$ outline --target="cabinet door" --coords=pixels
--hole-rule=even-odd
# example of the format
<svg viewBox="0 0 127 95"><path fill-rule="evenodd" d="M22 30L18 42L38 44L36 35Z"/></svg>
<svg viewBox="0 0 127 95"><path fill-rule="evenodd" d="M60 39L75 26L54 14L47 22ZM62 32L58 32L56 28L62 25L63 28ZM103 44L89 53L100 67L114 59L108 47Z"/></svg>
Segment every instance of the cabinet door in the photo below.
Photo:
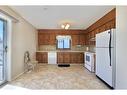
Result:
<svg viewBox="0 0 127 95"><path fill-rule="evenodd" d="M72 43L73 47L74 45L78 45L79 39L78 35L72 35Z"/></svg>
<svg viewBox="0 0 127 95"><path fill-rule="evenodd" d="M77 53L73 52L71 52L70 57L70 63L75 64L77 63Z"/></svg>
<svg viewBox="0 0 127 95"><path fill-rule="evenodd" d="M106 26L104 25L100 27L99 28L99 33L102 32L104 32L106 30Z"/></svg>
<svg viewBox="0 0 127 95"><path fill-rule="evenodd" d="M38 63L42 63L43 59L42 58L42 54L39 52L37 52L36 55L36 61L37 59Z"/></svg>
<svg viewBox="0 0 127 95"><path fill-rule="evenodd" d="M116 28L116 21L115 18L112 22L112 28Z"/></svg>
<svg viewBox="0 0 127 95"><path fill-rule="evenodd" d="M61 52L57 52L57 64L59 64L63 63L63 53Z"/></svg>
<svg viewBox="0 0 127 95"><path fill-rule="evenodd" d="M69 52L65 52L63 53L64 57L63 55L64 59L64 63L67 64L65 63L70 63L70 53Z"/></svg>
<svg viewBox="0 0 127 95"><path fill-rule="evenodd" d="M82 33L82 35L78 35L79 39L79 42L77 42L81 45L85 45L85 37Z"/></svg>
<svg viewBox="0 0 127 95"><path fill-rule="evenodd" d="M39 45L43 45L44 43L43 35L41 34L39 34L38 37L38 43Z"/></svg>
<svg viewBox="0 0 127 95"><path fill-rule="evenodd" d="M36 55L36 59L38 62L39 63L48 63L48 57L47 52L37 52Z"/></svg>
<svg viewBox="0 0 127 95"><path fill-rule="evenodd" d="M42 63L48 63L48 57L47 52L43 52L45 53L42 53Z"/></svg>
<svg viewBox="0 0 127 95"><path fill-rule="evenodd" d="M43 36L44 40L44 45L49 45L50 39L50 35L46 34Z"/></svg>
<svg viewBox="0 0 127 95"><path fill-rule="evenodd" d="M96 35L97 34L99 33L99 29L97 29L99 28L95 29L95 37Z"/></svg>
<svg viewBox="0 0 127 95"><path fill-rule="evenodd" d="M51 34L49 38L50 38L49 43L51 45L55 45L56 41L56 37L55 34Z"/></svg>
<svg viewBox="0 0 127 95"><path fill-rule="evenodd" d="M86 40L85 44L88 45L89 45L89 37L87 36L89 36L87 32L86 36Z"/></svg>
<svg viewBox="0 0 127 95"><path fill-rule="evenodd" d="M77 63L84 63L84 54L82 53L77 53Z"/></svg>

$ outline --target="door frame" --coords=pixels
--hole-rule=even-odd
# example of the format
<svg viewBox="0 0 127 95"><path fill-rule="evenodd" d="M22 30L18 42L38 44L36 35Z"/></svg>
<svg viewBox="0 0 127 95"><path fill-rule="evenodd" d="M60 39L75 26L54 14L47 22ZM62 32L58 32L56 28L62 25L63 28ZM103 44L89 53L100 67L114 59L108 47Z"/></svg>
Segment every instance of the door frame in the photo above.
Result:
<svg viewBox="0 0 127 95"><path fill-rule="evenodd" d="M8 47L7 51L6 55L7 53L7 61L6 59L7 63L7 68L6 73L7 77L7 81L11 81L12 79L12 52L11 54L12 50L12 19L7 16L4 14L0 12L0 18L6 20L7 22L7 31L6 29L7 33L6 31L7 35L7 47Z"/></svg>
<svg viewBox="0 0 127 95"><path fill-rule="evenodd" d="M6 82L7 82L7 51L6 53L5 48L7 45L7 21L5 19L1 18L0 19L2 22L3 20L3 35L2 33L3 37L3 52L2 50L3 54L3 71L2 69L3 73L2 71L3 75L3 77L2 75L3 79L3 80L0 84L1 85Z"/></svg>

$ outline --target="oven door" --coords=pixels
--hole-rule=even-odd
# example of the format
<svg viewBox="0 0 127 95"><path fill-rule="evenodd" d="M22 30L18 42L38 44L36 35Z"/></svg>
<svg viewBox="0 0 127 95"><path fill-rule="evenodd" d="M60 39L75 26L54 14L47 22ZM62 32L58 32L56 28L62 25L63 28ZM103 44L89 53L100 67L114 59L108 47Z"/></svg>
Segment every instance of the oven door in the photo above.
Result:
<svg viewBox="0 0 127 95"><path fill-rule="evenodd" d="M90 67L91 65L91 54L89 53L85 53L85 64L89 65Z"/></svg>

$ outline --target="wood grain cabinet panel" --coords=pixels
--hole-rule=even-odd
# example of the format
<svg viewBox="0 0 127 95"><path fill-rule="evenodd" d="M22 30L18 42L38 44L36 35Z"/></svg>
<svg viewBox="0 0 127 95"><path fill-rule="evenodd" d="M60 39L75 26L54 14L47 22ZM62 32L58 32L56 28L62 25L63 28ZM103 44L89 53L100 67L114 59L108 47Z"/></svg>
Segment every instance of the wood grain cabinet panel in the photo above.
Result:
<svg viewBox="0 0 127 95"><path fill-rule="evenodd" d="M76 54L77 56L77 63L84 63L84 54L82 53L78 53Z"/></svg>
<svg viewBox="0 0 127 95"><path fill-rule="evenodd" d="M63 57L63 53L61 52L57 52L57 63L59 64L64 63Z"/></svg>
<svg viewBox="0 0 127 95"><path fill-rule="evenodd" d="M84 63L84 53L74 52L58 52L57 55L57 63L60 64L69 64L67 63L71 64L75 64Z"/></svg>
<svg viewBox="0 0 127 95"><path fill-rule="evenodd" d="M85 45L85 35L78 35L79 37L79 44L81 45Z"/></svg>
<svg viewBox="0 0 127 95"><path fill-rule="evenodd" d="M88 32L86 36L86 40L85 44L88 45L89 45L89 35Z"/></svg>
<svg viewBox="0 0 127 95"><path fill-rule="evenodd" d="M43 37L44 36L40 34L39 36L38 34L38 45L43 45L44 41L43 43L44 40Z"/></svg>
<svg viewBox="0 0 127 95"><path fill-rule="evenodd" d="M70 53L68 52L63 52L63 56L64 60L63 59L64 63L71 63L70 60Z"/></svg>
<svg viewBox="0 0 127 95"><path fill-rule="evenodd" d="M86 41L85 37L87 36L84 35L74 35L70 36L72 37L72 44L73 46L78 45L85 45Z"/></svg>
<svg viewBox="0 0 127 95"><path fill-rule="evenodd" d="M116 19L115 21L116 17L116 9L115 8L112 10L104 16L94 23L89 27L86 29L87 33L87 43L85 44L90 45L95 45L95 41L91 42L89 41L89 37L90 39L92 35L93 38L93 34L95 37L96 34L102 32L116 27Z"/></svg>
<svg viewBox="0 0 127 95"><path fill-rule="evenodd" d="M51 34L53 35L50 35L49 40L50 38L49 42L49 45L55 45L56 43L56 38L55 34Z"/></svg>
<svg viewBox="0 0 127 95"><path fill-rule="evenodd" d="M73 52L71 53L70 54L70 63L75 64L77 63L77 53Z"/></svg>
<svg viewBox="0 0 127 95"><path fill-rule="evenodd" d="M38 45L55 45L56 37L55 35L43 34L39 33L38 36Z"/></svg>
<svg viewBox="0 0 127 95"><path fill-rule="evenodd" d="M78 35L73 35L71 36L72 38L72 44L73 46L78 45L79 40Z"/></svg>
<svg viewBox="0 0 127 95"><path fill-rule="evenodd" d="M47 52L36 52L36 59L38 62L39 63L48 63L48 56Z"/></svg>
<svg viewBox="0 0 127 95"><path fill-rule="evenodd" d="M99 27L99 33L105 31L106 29L106 25L102 25L104 26Z"/></svg>
<svg viewBox="0 0 127 95"><path fill-rule="evenodd" d="M38 63L41 63L43 61L42 56L43 55L39 52L37 52L36 55L36 61L37 59Z"/></svg>

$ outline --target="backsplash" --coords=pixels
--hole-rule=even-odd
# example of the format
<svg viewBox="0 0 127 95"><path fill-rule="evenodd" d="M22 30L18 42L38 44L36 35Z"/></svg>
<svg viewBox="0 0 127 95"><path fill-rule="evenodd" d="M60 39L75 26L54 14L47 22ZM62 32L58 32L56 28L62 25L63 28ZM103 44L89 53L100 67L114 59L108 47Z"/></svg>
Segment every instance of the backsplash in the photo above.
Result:
<svg viewBox="0 0 127 95"><path fill-rule="evenodd" d="M92 51L92 52L95 52L95 46L93 45L88 46L88 45L82 45L80 46L80 45L75 45L75 46L73 46L71 48L72 51L87 51L87 49L88 49L88 51ZM40 45L38 48L39 51L55 51L58 50L56 49L56 45ZM87 48L88 47L88 48Z"/></svg>
<svg viewBox="0 0 127 95"><path fill-rule="evenodd" d="M55 51L56 50L56 46L54 45L41 45L38 47L40 51Z"/></svg>
<svg viewBox="0 0 127 95"><path fill-rule="evenodd" d="M95 45L90 45L88 46L89 50L87 51L96 52L96 48Z"/></svg>

